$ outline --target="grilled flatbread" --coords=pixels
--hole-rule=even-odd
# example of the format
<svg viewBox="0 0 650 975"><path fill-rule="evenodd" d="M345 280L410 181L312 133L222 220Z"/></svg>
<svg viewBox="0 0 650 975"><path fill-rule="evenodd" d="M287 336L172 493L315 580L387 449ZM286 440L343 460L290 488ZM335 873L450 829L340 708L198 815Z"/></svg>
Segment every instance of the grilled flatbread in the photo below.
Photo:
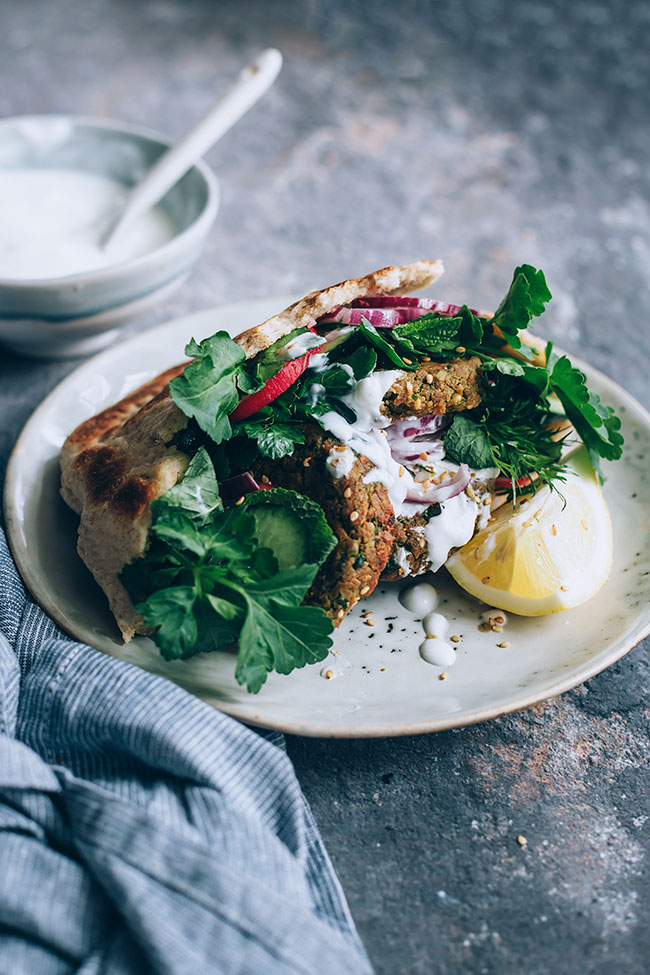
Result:
<svg viewBox="0 0 650 975"><path fill-rule="evenodd" d="M80 516L78 552L105 593L125 642L138 633L148 632L118 577L124 565L145 554L151 521L150 505L183 477L190 459L172 444L174 437L187 426L188 420L171 399L167 383L184 370L184 363L160 375L111 407L81 424L66 440L61 453L61 494L68 505ZM298 327L309 327L344 304L365 296L405 294L431 284L444 272L441 261L422 261L401 267L389 267L310 294L268 320L242 333L235 339L249 359Z"/></svg>

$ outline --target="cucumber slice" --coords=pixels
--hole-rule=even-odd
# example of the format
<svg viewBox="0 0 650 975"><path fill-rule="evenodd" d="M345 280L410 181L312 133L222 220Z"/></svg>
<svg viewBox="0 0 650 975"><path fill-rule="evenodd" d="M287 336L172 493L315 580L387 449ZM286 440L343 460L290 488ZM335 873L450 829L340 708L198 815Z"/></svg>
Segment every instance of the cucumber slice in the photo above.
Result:
<svg viewBox="0 0 650 975"><path fill-rule="evenodd" d="M328 524L321 506L307 497L294 491L281 488L273 488L248 495L245 502L246 508L255 517L257 538L262 546L270 548L276 557L281 570L307 564L322 564L336 544L336 538Z"/></svg>
<svg viewBox="0 0 650 975"><path fill-rule="evenodd" d="M253 510L256 526L256 534L262 546L270 548L276 556L280 570L295 567L306 563L307 545L304 528L295 514L287 509L269 505L259 506Z"/></svg>

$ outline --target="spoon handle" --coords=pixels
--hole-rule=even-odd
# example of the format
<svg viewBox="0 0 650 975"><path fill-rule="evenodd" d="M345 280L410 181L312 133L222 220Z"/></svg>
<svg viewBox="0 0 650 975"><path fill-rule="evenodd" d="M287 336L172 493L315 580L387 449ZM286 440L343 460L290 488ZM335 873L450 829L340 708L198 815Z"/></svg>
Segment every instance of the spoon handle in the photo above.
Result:
<svg viewBox="0 0 650 975"><path fill-rule="evenodd" d="M188 169L245 114L272 85L282 67L282 54L276 49L268 48L254 62L242 71L239 77L223 96L219 97L196 123L187 130L177 143L164 153L132 191L121 214L104 236L102 246L106 249L114 242L119 234L140 215L158 202Z"/></svg>

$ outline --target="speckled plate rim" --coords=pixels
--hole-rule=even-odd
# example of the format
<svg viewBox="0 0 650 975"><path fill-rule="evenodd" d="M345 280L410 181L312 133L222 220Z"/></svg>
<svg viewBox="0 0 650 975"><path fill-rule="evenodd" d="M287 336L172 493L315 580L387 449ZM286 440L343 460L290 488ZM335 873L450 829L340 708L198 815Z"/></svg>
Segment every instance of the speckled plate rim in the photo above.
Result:
<svg viewBox="0 0 650 975"><path fill-rule="evenodd" d="M635 629L606 653L598 655L594 661L575 668L562 678L547 685L541 690L522 694L514 700L491 707L481 707L458 714L412 722L367 724L361 729L355 726L309 723L269 719L256 708L223 702L216 706L225 713L250 725L307 737L340 738L368 738L405 736L440 731L475 724L524 709L567 692L610 667L629 652L650 633L650 622ZM13 449L7 469L4 494L4 506L8 543L22 579L35 601L74 639L86 639L70 627L38 576L31 571L29 557L20 533L21 519L17 488L23 454L46 409L63 394L78 372L99 361L127 353L129 346L165 327L182 322L186 324L194 319L201 320L209 312L225 312L242 305L263 307L267 302L276 307L282 307L294 300L294 296L274 298L226 305L184 316L174 322L162 323L144 332L140 332L87 360L64 378L39 405L25 425ZM650 431L650 414L637 400L615 381L573 355L573 363L612 391L615 397Z"/></svg>

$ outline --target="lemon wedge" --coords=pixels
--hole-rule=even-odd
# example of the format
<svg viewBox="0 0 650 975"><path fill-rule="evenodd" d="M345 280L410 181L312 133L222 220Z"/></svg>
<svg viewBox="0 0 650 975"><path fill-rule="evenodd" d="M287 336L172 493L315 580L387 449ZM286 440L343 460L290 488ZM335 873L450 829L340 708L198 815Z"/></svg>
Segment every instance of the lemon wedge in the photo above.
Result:
<svg viewBox="0 0 650 975"><path fill-rule="evenodd" d="M595 595L608 578L612 560L612 532L609 511L584 447L580 447L567 462L567 481L557 486L561 494L545 486L525 499L519 499L515 509L509 502L499 509L490 523L448 559L446 566L455 581L465 590L477 598L499 609L524 616L545 615L578 606Z"/></svg>

